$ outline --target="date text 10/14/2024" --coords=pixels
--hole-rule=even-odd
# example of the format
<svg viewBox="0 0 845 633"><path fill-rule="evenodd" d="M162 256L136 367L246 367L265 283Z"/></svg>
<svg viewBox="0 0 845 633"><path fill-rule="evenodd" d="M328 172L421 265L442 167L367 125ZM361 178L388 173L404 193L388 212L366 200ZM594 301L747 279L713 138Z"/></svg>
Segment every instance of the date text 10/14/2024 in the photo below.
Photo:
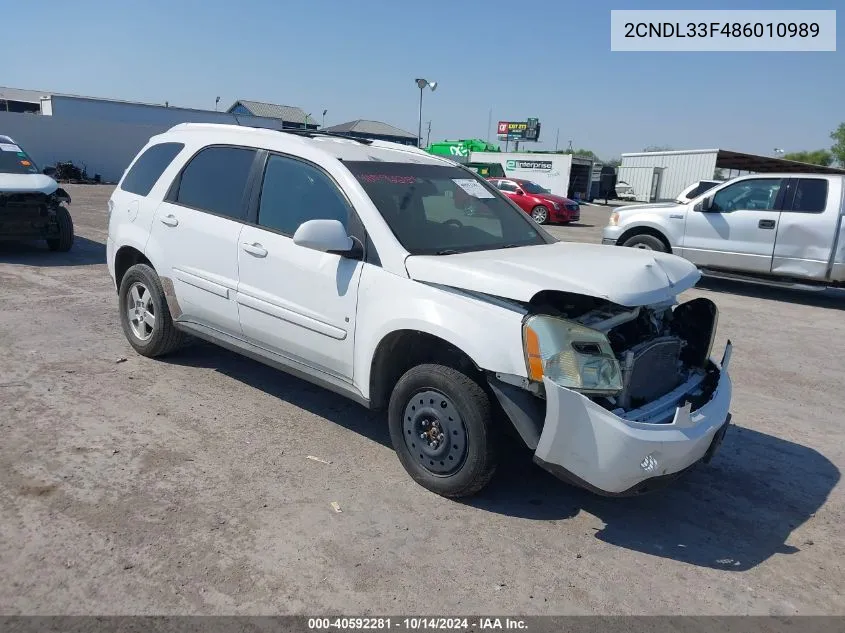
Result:
<svg viewBox="0 0 845 633"><path fill-rule="evenodd" d="M501 617L449 618L441 617L336 617L334 618L309 618L307 625L309 630L322 631L381 630L432 630L465 631L498 630L528 630L525 620L517 618Z"/></svg>

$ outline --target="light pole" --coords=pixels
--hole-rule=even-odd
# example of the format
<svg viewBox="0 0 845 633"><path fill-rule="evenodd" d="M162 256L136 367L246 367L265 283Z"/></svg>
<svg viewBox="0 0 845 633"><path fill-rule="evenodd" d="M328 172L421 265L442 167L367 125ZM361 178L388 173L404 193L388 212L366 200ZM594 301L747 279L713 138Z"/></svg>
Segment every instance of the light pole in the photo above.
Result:
<svg viewBox="0 0 845 633"><path fill-rule="evenodd" d="M322 123L321 127L324 128L325 128L325 117L327 112L327 108L322 111Z"/></svg>
<svg viewBox="0 0 845 633"><path fill-rule="evenodd" d="M215 111L218 111L218 105L220 100L220 96L217 96L215 100Z"/></svg>
<svg viewBox="0 0 845 633"><path fill-rule="evenodd" d="M421 147L422 129L422 104L424 88L429 87L433 92L437 86L437 81L432 82L418 77L415 81L420 90L419 111L418 138L418 147Z"/></svg>

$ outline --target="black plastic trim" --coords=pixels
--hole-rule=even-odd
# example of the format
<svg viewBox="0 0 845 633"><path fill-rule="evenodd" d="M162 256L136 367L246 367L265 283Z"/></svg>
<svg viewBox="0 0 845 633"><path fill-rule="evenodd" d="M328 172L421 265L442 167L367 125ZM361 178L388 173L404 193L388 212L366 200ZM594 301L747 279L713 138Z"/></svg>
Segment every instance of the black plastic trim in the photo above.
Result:
<svg viewBox="0 0 845 633"><path fill-rule="evenodd" d="M536 450L544 424L545 416L545 402L528 391L516 386L504 382L488 374L488 383L504 411L528 448Z"/></svg>

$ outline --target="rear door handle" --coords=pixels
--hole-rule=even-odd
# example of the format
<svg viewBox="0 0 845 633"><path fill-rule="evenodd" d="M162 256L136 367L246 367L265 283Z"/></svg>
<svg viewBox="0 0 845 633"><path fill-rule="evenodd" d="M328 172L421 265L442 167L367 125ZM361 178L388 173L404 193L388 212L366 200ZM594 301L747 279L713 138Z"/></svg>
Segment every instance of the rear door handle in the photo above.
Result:
<svg viewBox="0 0 845 633"><path fill-rule="evenodd" d="M776 220L764 219L758 222L758 227L761 229L774 229L776 225Z"/></svg>
<svg viewBox="0 0 845 633"><path fill-rule="evenodd" d="M242 243L242 249L246 252L257 257L263 258L267 256L268 252L262 245L256 242L251 244L247 243Z"/></svg>
<svg viewBox="0 0 845 633"><path fill-rule="evenodd" d="M164 224L168 226L174 227L178 225L180 221L172 214L170 214L159 219Z"/></svg>

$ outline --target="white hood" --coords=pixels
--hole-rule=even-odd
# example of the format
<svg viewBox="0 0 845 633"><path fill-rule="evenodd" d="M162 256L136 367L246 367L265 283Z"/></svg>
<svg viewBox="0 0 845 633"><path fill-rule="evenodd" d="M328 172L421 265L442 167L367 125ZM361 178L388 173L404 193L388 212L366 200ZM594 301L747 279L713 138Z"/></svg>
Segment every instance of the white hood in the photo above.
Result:
<svg viewBox="0 0 845 633"><path fill-rule="evenodd" d="M0 193L41 193L49 195L56 191L58 184L54 179L46 175L33 173L29 174L0 173Z"/></svg>
<svg viewBox="0 0 845 633"><path fill-rule="evenodd" d="M641 306L674 299L678 294L695 285L701 275L693 264L677 256L639 249L587 244L558 242L554 244L436 256L411 255L406 260L406 267L411 279L527 302L541 290L554 290L601 298L623 306Z"/></svg>

